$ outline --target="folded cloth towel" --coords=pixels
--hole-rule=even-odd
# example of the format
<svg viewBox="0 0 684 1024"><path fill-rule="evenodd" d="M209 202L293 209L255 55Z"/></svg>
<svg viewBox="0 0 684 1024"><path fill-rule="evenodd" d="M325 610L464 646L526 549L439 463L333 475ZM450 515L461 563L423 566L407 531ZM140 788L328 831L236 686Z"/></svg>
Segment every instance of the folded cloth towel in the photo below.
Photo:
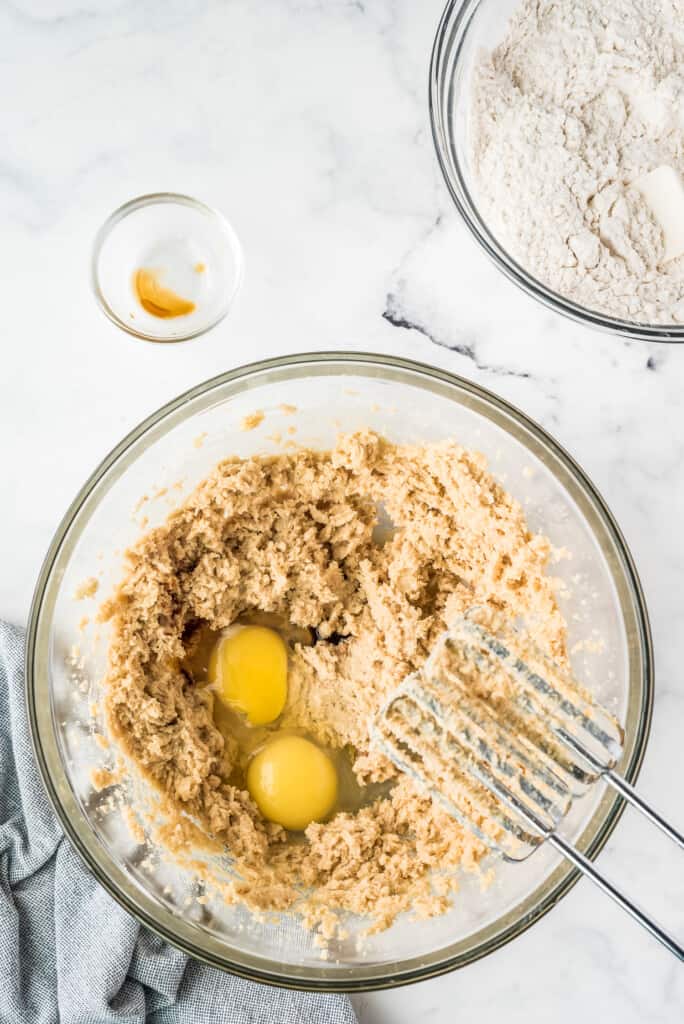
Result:
<svg viewBox="0 0 684 1024"><path fill-rule="evenodd" d="M145 1020L160 1024L225 1022L231 1024L354 1024L356 1019L348 999L331 995L292 992L255 984L197 963L143 928L100 887L62 835L45 794L32 754L23 690L23 632L0 622L0 1023L7 1024L142 1024Z"/></svg>

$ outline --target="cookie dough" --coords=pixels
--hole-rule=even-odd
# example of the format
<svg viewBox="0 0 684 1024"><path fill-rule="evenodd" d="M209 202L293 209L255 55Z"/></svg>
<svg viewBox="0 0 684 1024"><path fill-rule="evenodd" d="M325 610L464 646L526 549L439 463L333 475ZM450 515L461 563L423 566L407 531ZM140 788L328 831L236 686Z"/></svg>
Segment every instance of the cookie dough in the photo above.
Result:
<svg viewBox="0 0 684 1024"><path fill-rule="evenodd" d="M447 910L461 869L476 870L486 848L369 747L368 720L403 677L419 668L449 619L476 604L493 616L523 617L538 644L555 659L565 660L565 625L555 599L555 582L546 572L550 551L548 540L529 531L520 505L488 474L484 457L447 440L429 445L395 445L368 430L341 437L332 451L298 450L268 457L226 458L162 526L148 532L127 555L127 574L101 614L113 624L105 699L111 731L138 767L181 810L227 847L240 874L233 896L256 910L300 910L311 923L329 922L336 910L369 915L371 928L387 927L404 909L428 916ZM279 727L302 729L325 747L350 758L359 785L388 782L387 790L368 804L307 827L304 842L294 842L285 830L264 820L236 775L240 757L239 740L216 723L213 693L187 670L188 649L202 630L220 631L248 612L269 613L314 637L316 643L294 643L290 656L287 703Z"/></svg>

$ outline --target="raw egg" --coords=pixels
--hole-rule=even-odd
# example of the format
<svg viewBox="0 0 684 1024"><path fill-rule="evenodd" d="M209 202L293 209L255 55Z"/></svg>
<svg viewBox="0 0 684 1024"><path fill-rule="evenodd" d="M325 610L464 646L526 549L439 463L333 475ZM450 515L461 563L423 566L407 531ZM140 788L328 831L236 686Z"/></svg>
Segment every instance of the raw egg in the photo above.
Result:
<svg viewBox="0 0 684 1024"><path fill-rule="evenodd" d="M272 740L251 760L247 772L247 786L250 794L264 817L292 831L301 831L313 822L325 819L335 806L338 786L336 770L330 758L311 741L296 735L281 735Z"/></svg>
<svg viewBox="0 0 684 1024"><path fill-rule="evenodd" d="M281 636L275 631L266 627L249 625L233 627L218 640L210 656L208 668L208 680L223 703L243 713L251 725L264 725L274 721L281 714L287 698L287 648Z"/></svg>

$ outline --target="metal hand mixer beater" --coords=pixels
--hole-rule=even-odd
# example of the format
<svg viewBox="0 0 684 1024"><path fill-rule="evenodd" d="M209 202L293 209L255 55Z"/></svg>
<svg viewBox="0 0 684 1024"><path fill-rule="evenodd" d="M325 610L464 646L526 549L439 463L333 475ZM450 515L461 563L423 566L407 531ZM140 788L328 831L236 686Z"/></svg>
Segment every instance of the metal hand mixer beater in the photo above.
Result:
<svg viewBox="0 0 684 1024"><path fill-rule="evenodd" d="M374 745L481 841L510 861L522 861L547 841L680 959L684 959L684 947L606 879L588 859L556 831L574 799L583 795L600 777L684 849L684 837L655 812L615 770L622 751L623 733L615 718L580 687L570 674L525 640L526 663L512 648L522 634L508 627L501 636L487 631L478 621L475 609L452 623L435 646L421 671L407 678L390 696L370 726ZM505 702L490 701L472 683L490 677L507 693Z"/></svg>

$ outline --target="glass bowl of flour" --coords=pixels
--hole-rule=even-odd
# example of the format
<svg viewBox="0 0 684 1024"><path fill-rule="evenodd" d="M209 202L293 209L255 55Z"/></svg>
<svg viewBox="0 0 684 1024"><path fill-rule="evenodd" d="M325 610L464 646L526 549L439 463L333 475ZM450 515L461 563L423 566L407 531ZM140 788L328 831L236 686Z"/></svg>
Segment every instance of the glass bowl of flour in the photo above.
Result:
<svg viewBox="0 0 684 1024"><path fill-rule="evenodd" d="M548 307L579 322L631 338L667 342L684 342L684 74L684 31L670 18L665 4L644 5L635 0L609 6L595 0L450 0L442 16L433 48L430 78L430 97L433 137L447 186L466 223L488 255L511 280Z"/></svg>

